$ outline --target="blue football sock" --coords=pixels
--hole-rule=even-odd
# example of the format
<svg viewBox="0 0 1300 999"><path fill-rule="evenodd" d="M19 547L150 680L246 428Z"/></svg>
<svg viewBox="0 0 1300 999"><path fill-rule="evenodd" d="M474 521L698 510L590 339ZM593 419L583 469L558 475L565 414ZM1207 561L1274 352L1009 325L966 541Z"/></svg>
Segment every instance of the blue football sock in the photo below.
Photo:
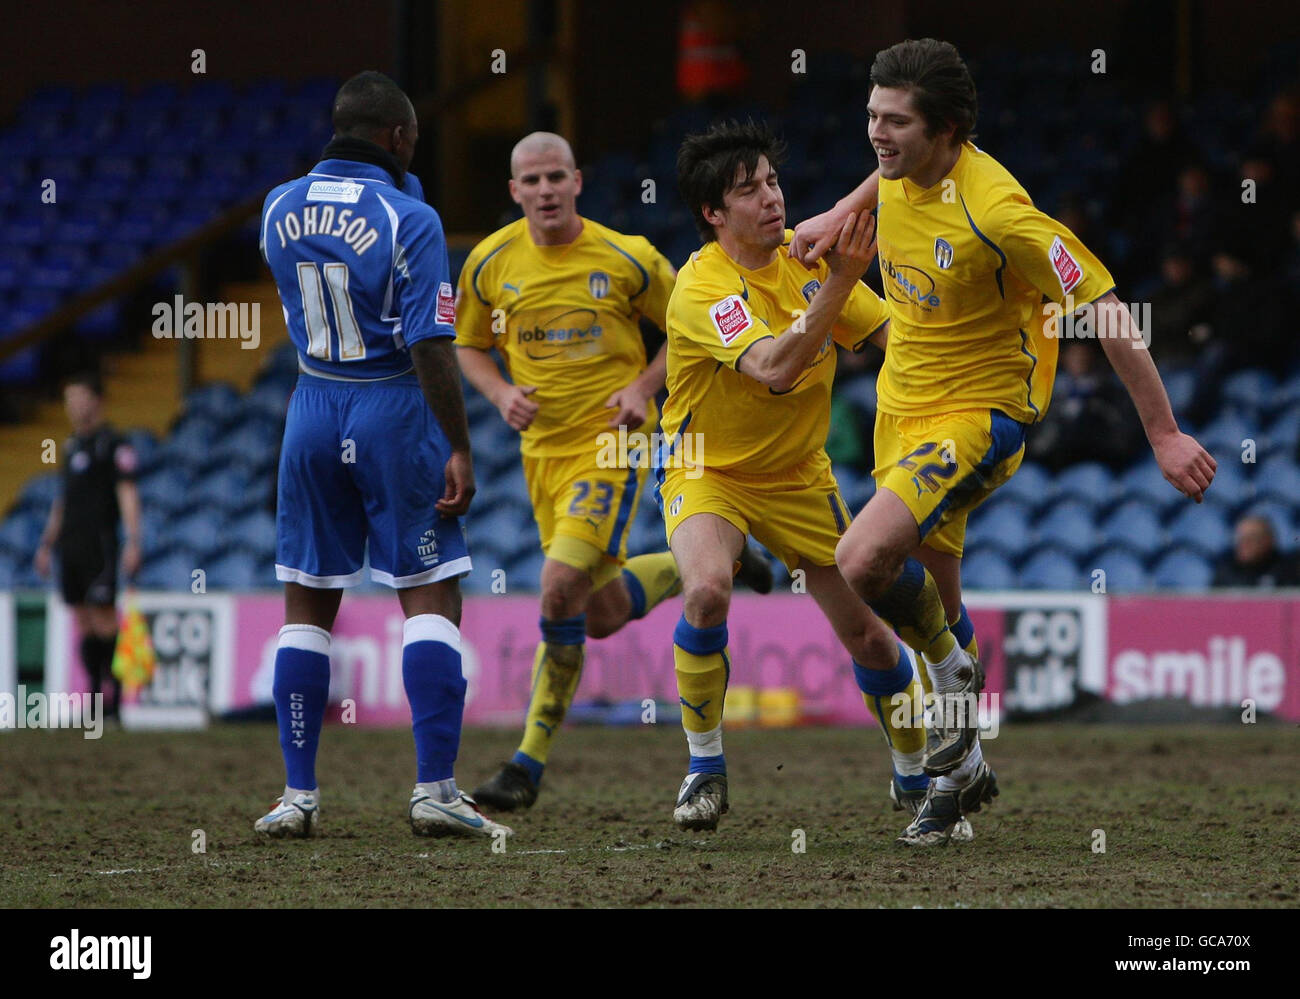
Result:
<svg viewBox="0 0 1300 999"><path fill-rule="evenodd" d="M329 654L330 634L324 630L307 624L290 624L281 628L275 662L273 694L286 773L286 786L304 790L317 790L315 765L320 733L328 698L330 674Z"/></svg>
<svg viewBox="0 0 1300 999"><path fill-rule="evenodd" d="M459 630L451 621L439 615L423 614L406 619L403 632L403 679L411 710L417 762L417 784L441 781L452 777L460 739L466 684L462 674L462 662Z"/></svg>

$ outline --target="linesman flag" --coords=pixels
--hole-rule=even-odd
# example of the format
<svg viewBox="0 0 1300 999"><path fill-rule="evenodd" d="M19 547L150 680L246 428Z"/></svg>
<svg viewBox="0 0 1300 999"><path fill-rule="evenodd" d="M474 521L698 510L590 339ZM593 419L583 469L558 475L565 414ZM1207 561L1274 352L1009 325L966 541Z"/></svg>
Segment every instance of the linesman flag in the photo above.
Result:
<svg viewBox="0 0 1300 999"><path fill-rule="evenodd" d="M149 684L155 671L156 661L147 624L133 599L129 598L120 627L112 664L112 672L122 685L124 693L130 694Z"/></svg>

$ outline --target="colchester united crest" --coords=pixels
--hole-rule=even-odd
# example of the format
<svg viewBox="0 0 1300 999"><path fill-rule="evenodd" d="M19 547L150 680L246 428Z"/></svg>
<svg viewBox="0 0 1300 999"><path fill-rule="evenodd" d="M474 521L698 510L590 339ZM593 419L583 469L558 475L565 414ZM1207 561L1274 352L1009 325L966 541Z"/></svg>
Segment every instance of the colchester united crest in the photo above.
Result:
<svg viewBox="0 0 1300 999"><path fill-rule="evenodd" d="M952 245L942 238L936 238L934 246L934 254L937 265L941 269L948 269L953 262L954 252Z"/></svg>
<svg viewBox="0 0 1300 999"><path fill-rule="evenodd" d="M593 271L589 276L589 291L592 297L599 300L605 298L609 292L610 280L609 275L602 271Z"/></svg>

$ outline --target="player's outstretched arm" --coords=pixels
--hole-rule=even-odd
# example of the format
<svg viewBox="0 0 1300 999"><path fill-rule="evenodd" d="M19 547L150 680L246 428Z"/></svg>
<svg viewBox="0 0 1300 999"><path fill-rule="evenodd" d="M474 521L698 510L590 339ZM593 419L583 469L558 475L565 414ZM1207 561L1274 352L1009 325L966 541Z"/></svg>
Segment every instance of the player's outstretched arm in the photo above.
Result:
<svg viewBox="0 0 1300 999"><path fill-rule="evenodd" d="M436 337L419 341L411 347L411 356L423 394L448 440L452 453L445 467L446 488L443 497L434 504L437 510L447 516L460 516L466 513L476 489L473 470L467 421L458 368L452 338Z"/></svg>
<svg viewBox="0 0 1300 999"><path fill-rule="evenodd" d="M796 225L791 247L791 255L807 265L814 263L833 247L848 215L873 211L878 202L879 171L877 169L853 191L840 200L832 209Z"/></svg>
<svg viewBox="0 0 1300 999"><path fill-rule="evenodd" d="M1166 479L1181 492L1200 503L1215 474L1217 463L1194 438L1180 431L1171 409L1162 381L1128 309L1112 291L1093 304L1097 318L1096 326L1104 352L1132 398L1158 464Z"/></svg>
<svg viewBox="0 0 1300 999"><path fill-rule="evenodd" d="M605 403L606 408L618 408L607 424L611 427L625 426L633 430L645 423L649 409L649 400L664 387L666 380L667 343L665 342L645 370L635 379L626 386L613 393Z"/></svg>
<svg viewBox="0 0 1300 999"><path fill-rule="evenodd" d="M537 390L535 386L517 386L503 378L488 351L475 347L459 345L457 349L457 358L461 370L467 380L496 407L504 421L515 430L522 431L529 427L539 408L538 404L528 397Z"/></svg>
<svg viewBox="0 0 1300 999"><path fill-rule="evenodd" d="M814 296L807 311L777 337L758 340L747 349L736 366L740 372L765 384L778 392L788 391L794 385L825 343L833 325L875 254L875 219L868 213L857 215L851 213L843 224L833 251L828 258L831 273Z"/></svg>

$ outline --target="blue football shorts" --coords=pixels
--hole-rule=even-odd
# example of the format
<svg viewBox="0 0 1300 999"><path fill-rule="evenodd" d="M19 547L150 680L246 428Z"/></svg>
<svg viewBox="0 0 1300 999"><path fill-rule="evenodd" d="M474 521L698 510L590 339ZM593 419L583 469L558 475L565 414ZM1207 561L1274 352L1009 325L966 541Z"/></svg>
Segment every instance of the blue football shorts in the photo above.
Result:
<svg viewBox="0 0 1300 999"><path fill-rule="evenodd" d="M397 589L460 577L472 569L464 530L458 518L442 516L434 507L445 491L444 467L450 455L449 443L425 401L414 373L381 382L361 383L337 381L301 373L289 405L279 468L277 520L277 580L317 588L349 587L361 582L367 541L372 579Z"/></svg>

